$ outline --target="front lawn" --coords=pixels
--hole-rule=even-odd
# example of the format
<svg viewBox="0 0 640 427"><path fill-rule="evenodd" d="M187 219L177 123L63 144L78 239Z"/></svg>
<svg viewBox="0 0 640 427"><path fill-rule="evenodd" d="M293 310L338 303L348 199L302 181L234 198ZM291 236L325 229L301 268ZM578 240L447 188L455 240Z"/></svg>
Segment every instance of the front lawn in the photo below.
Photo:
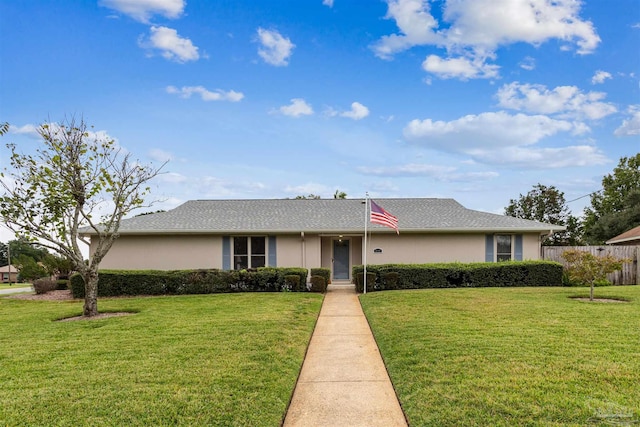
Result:
<svg viewBox="0 0 640 427"><path fill-rule="evenodd" d="M82 302L23 301L0 298L0 423L9 426L27 425L90 426L134 425L138 426L171 425L277 426L284 417L322 301L322 295L303 293L258 293L170 297L100 299L100 311L136 311L135 315L87 321L55 322L56 319L81 314Z"/></svg>
<svg viewBox="0 0 640 427"><path fill-rule="evenodd" d="M362 296L361 300L402 405L411 426L570 426L595 425L634 425L640 423L640 286L596 288L596 297L613 296L629 299L631 303L592 303L573 300L568 297L578 294L588 296L588 290L573 288L512 288L454 289L378 292Z"/></svg>

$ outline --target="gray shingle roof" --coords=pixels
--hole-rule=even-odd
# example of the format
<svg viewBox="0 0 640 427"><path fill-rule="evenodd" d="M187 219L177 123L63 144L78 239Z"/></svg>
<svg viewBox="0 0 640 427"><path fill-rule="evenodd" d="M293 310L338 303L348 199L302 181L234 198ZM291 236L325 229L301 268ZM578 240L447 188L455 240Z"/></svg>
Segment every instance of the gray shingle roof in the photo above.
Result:
<svg viewBox="0 0 640 427"><path fill-rule="evenodd" d="M362 233L365 220L364 199L319 199L315 200L283 199L255 199L251 200L197 200L189 201L169 211L141 216L123 220L120 229L121 234L216 233L297 233L301 232L336 233ZM452 199L416 198L397 198L393 199L375 199L376 203L398 218L400 232L485 232L489 231L504 232L539 232L558 231L565 228L559 226L467 209ZM372 231L395 232L391 229L369 223Z"/></svg>

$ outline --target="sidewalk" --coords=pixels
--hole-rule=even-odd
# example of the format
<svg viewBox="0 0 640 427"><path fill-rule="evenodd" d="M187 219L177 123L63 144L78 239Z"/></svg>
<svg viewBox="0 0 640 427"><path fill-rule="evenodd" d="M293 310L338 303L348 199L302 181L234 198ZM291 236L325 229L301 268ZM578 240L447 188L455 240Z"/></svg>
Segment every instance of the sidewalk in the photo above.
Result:
<svg viewBox="0 0 640 427"><path fill-rule="evenodd" d="M17 288L12 288L0 289L0 295L6 295L18 293L25 293L32 292L34 288L30 287L15 287Z"/></svg>
<svg viewBox="0 0 640 427"><path fill-rule="evenodd" d="M383 426L387 427L407 426L405 419L372 334L362 310L353 285L330 285L324 300L318 321L314 331L290 406L283 425L287 427L300 426L308 427L329 426Z"/></svg>

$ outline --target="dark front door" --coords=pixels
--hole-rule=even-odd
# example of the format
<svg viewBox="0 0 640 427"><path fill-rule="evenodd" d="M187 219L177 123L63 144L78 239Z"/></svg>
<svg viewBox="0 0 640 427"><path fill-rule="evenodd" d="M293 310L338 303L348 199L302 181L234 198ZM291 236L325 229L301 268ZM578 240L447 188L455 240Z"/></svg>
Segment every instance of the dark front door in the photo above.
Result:
<svg viewBox="0 0 640 427"><path fill-rule="evenodd" d="M349 240L343 239L345 240L333 240L333 276L334 280L348 280L350 271L350 257Z"/></svg>

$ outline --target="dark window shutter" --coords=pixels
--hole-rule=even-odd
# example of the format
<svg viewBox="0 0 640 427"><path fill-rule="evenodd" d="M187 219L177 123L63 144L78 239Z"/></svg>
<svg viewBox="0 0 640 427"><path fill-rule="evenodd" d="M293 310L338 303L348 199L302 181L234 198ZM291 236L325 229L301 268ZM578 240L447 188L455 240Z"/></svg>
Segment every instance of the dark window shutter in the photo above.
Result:
<svg viewBox="0 0 640 427"><path fill-rule="evenodd" d="M486 236L485 245L485 261L488 262L493 262L494 260L494 236L492 235L487 234Z"/></svg>
<svg viewBox="0 0 640 427"><path fill-rule="evenodd" d="M222 270L231 270L231 251L230 236L222 236Z"/></svg>
<svg viewBox="0 0 640 427"><path fill-rule="evenodd" d="M517 234L519 235L515 235L515 244L514 259L517 261L522 261L523 259L523 235L521 234Z"/></svg>
<svg viewBox="0 0 640 427"><path fill-rule="evenodd" d="M276 241L276 236L269 236L268 239L268 266L271 267L277 267L277 262Z"/></svg>

